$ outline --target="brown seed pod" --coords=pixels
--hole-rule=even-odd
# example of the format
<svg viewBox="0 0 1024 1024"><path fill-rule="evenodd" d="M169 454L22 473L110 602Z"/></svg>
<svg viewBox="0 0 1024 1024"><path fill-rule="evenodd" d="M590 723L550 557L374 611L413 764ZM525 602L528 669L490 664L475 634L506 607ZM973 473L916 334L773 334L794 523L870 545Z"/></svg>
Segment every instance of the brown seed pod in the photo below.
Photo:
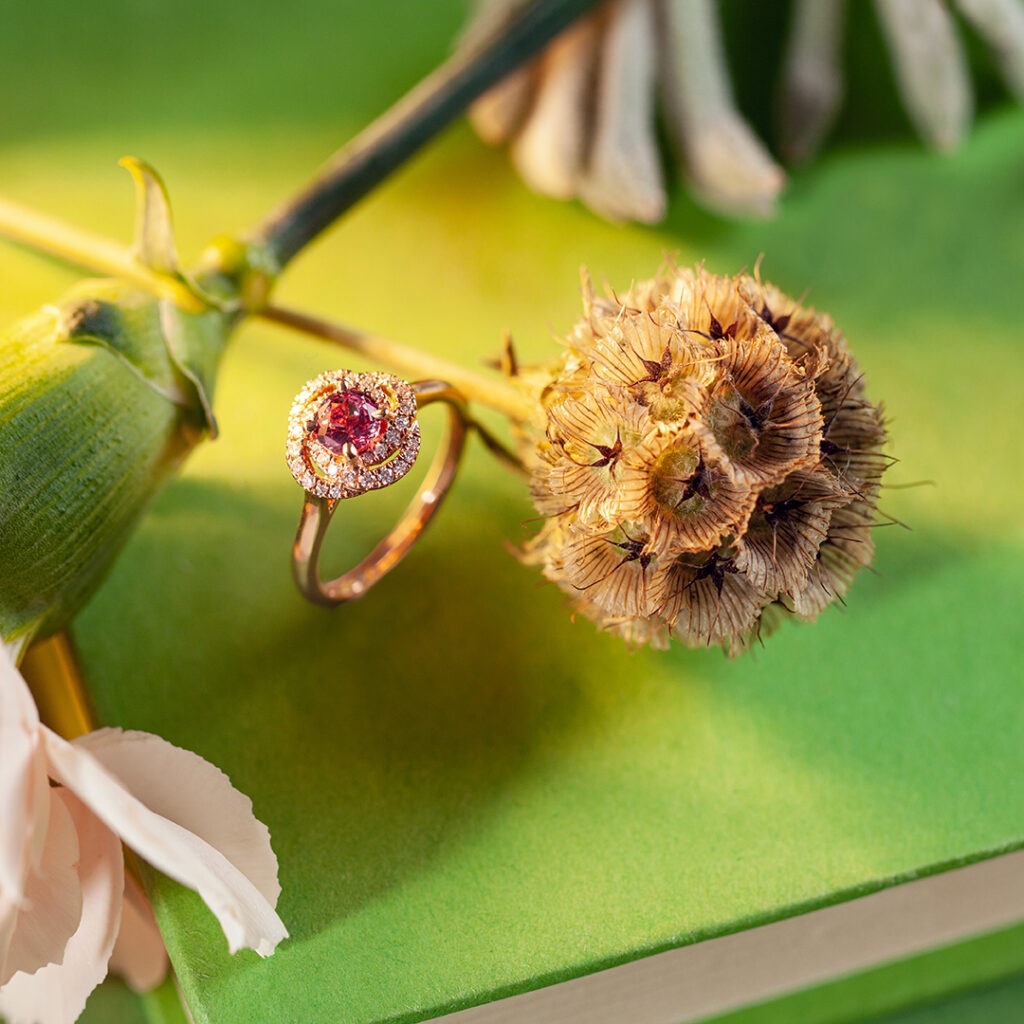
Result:
<svg viewBox="0 0 1024 1024"><path fill-rule="evenodd" d="M545 435L526 451L534 503L546 520L523 554L571 596L577 611L632 643L664 647L672 636L692 646L720 645L735 654L766 628L768 608L812 619L847 590L857 570L871 562L875 503L887 460L882 409L867 398L859 369L831 321L752 276L727 278L696 270L673 268L619 296L597 297L584 278L584 318L571 331L564 360L540 395L547 420Z"/></svg>

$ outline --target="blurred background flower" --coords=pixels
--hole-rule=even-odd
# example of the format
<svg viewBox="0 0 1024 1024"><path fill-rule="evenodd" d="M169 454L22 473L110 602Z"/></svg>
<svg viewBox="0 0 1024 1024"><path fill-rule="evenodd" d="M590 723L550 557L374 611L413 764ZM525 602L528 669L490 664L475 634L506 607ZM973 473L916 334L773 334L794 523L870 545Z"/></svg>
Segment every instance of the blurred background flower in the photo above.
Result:
<svg viewBox="0 0 1024 1024"><path fill-rule="evenodd" d="M786 176L736 105L716 0L614 0L564 35L530 66L515 73L474 106L472 120L484 141L509 145L512 159L526 183L540 193L563 199L575 197L611 220L660 221L665 212L666 188L657 122L659 106L668 138L679 155L690 191L706 206L731 217L772 214ZM921 136L936 149L951 149L960 143L969 128L974 107L967 62L954 12L941 0L876 0L877 15L887 42L905 109ZM814 156L832 125L842 100L845 0L795 0L781 70L779 151L791 162ZM953 6L994 51L1008 88L1018 98L1024 95L1024 4L1019 0L952 0ZM482 0L470 35L515 10L522 0Z"/></svg>
<svg viewBox="0 0 1024 1024"><path fill-rule="evenodd" d="M510 143L513 160L526 182L537 191L562 199L576 196L609 219L657 222L664 215L666 195L656 132L656 89L661 91L668 131L682 155L691 189L710 206L730 213L769 214L784 183L784 175L738 111L733 99L714 0L684 0L670 4L652 0L619 0L604 7L564 35L535 63L511 76L476 105L471 118L482 138L493 143ZM519 0L488 0L479 16L478 27L508 14Z"/></svg>

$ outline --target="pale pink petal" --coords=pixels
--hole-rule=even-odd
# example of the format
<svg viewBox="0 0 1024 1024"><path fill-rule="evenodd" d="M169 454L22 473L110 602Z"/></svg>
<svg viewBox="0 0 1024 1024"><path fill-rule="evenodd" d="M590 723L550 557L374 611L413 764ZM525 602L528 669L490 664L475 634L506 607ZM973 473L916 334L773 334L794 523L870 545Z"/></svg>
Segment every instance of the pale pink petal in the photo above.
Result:
<svg viewBox="0 0 1024 1024"><path fill-rule="evenodd" d="M72 745L44 727L44 740L53 776L73 791L136 852L164 874L197 891L220 921L232 953L240 948L252 948L262 956L268 956L288 933L273 909L272 903L248 877L219 851L181 825L147 808L82 745ZM217 786L202 783L188 758L179 762L185 773L164 780L163 790L180 787L180 803L193 810L219 791ZM271 889L264 866L270 842L264 837L266 852L246 856L246 863L254 864L263 887ZM231 833L235 840L242 838L235 849L236 856L249 835L257 835L257 829ZM196 815L208 823L217 815L212 807ZM232 814L232 806L221 811ZM186 821L194 816L185 812Z"/></svg>
<svg viewBox="0 0 1024 1024"><path fill-rule="evenodd" d="M271 904L275 904L280 894L277 860L272 850L268 828L254 816L250 798L234 788L226 774L197 754L174 745L160 737L144 732L106 728L92 732L73 741L75 746L89 752L138 800L151 810L188 830L212 846L244 874Z"/></svg>
<svg viewBox="0 0 1024 1024"><path fill-rule="evenodd" d="M525 182L535 191L557 198L567 199L575 195L579 175L586 157L587 110L590 86L600 37L597 23L592 16L582 19L555 40L543 55L538 91L532 110L511 148L513 161Z"/></svg>
<svg viewBox="0 0 1024 1024"><path fill-rule="evenodd" d="M83 898L81 918L78 928L67 944L62 963L46 966L32 974L19 973L0 990L0 1012L9 1024L71 1024L82 1012L89 994L104 979L120 919L120 905L123 888L123 856L120 842L72 793L59 790L54 792L54 801L66 807L77 831L81 852L79 871Z"/></svg>
<svg viewBox="0 0 1024 1024"><path fill-rule="evenodd" d="M591 207L613 220L636 220L652 224L662 219L666 203L655 131L654 92L654 74L656 55L654 12L648 0L624 0L609 9L601 49L594 131L590 154L579 185L580 197Z"/></svg>
<svg viewBox="0 0 1024 1024"><path fill-rule="evenodd" d="M131 876L126 874L121 924L110 962L110 971L122 977L136 992L146 992L157 986L165 977L168 966L167 952L149 903L139 885Z"/></svg>
<svg viewBox="0 0 1024 1024"><path fill-rule="evenodd" d="M0 823L0 892L9 900L20 902L25 896L24 888L28 872L39 865L46 835L49 797L44 758L41 748L38 712L27 685L16 667L6 645L0 645ZM0 933L4 925L0 918Z"/></svg>
<svg viewBox="0 0 1024 1024"><path fill-rule="evenodd" d="M61 962L67 943L79 925L82 912L82 894L78 868L80 856L79 844L73 821L63 802L54 798L43 857L37 870L30 872L23 901L14 907L13 924L5 947L0 947L0 986L5 985L16 972L31 973L48 964ZM0 894L0 909L7 900L5 894Z"/></svg>

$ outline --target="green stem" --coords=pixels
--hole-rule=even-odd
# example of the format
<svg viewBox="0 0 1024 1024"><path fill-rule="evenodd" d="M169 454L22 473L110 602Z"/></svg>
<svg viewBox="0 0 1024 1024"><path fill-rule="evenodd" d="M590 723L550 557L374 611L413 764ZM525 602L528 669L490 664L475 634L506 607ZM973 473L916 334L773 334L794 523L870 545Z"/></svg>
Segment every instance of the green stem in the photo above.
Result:
<svg viewBox="0 0 1024 1024"><path fill-rule="evenodd" d="M200 312L208 307L179 279L152 270L137 261L133 250L129 247L68 224L58 219L0 197L0 235L21 244L92 272L130 280L160 297L170 299L187 311Z"/></svg>
<svg viewBox="0 0 1024 1024"><path fill-rule="evenodd" d="M466 399L489 407L519 423L527 423L536 417L538 407L525 388L515 381L491 377L394 341L340 324L326 321L300 312L271 305L259 310L260 317L335 344L410 377L446 381L462 393Z"/></svg>
<svg viewBox="0 0 1024 1024"><path fill-rule="evenodd" d="M271 212L252 234L250 240L265 249L279 269L284 267L296 254L459 115L490 87L538 52L570 23L605 0L534 0L513 19L461 49L335 155L307 187Z"/></svg>

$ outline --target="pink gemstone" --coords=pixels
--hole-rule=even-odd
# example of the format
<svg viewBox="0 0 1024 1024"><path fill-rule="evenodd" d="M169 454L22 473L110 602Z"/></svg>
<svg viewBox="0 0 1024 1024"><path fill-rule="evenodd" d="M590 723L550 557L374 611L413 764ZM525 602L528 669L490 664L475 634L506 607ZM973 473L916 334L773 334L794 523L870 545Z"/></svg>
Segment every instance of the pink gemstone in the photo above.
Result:
<svg viewBox="0 0 1024 1024"><path fill-rule="evenodd" d="M340 453L347 444L351 444L357 452L361 453L372 447L385 432L387 423L380 415L381 409L370 397L358 390L334 393L322 403L315 416L314 429L321 443L330 451Z"/></svg>

